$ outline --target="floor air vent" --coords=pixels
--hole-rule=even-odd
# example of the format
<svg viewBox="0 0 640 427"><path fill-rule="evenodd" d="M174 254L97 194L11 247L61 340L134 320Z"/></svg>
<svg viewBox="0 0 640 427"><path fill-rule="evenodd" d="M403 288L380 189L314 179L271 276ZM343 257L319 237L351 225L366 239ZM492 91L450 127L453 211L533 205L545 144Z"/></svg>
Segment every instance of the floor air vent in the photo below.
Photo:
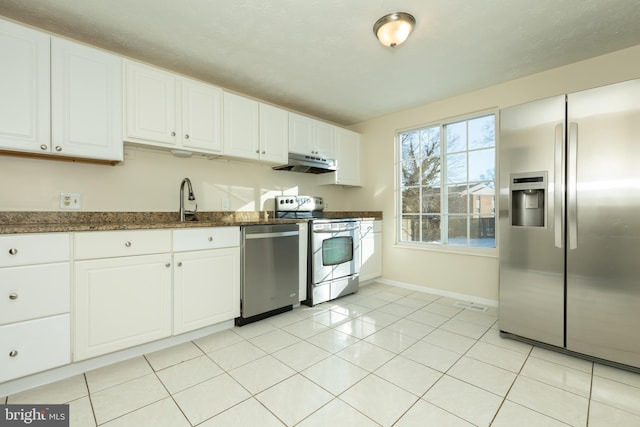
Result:
<svg viewBox="0 0 640 427"><path fill-rule="evenodd" d="M476 311L482 312L486 312L488 308L483 306L471 303L459 302L458 302L454 304L454 306L462 308L469 309Z"/></svg>

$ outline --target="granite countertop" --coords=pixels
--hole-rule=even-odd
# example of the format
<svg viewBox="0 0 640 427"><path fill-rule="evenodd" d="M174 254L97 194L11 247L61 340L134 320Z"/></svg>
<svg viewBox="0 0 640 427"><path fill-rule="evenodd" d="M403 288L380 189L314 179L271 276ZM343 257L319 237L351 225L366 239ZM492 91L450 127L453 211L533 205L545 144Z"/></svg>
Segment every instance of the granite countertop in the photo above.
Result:
<svg viewBox="0 0 640 427"><path fill-rule="evenodd" d="M76 212L42 211L24 212L17 211L13 212L0 212L0 234L89 231L183 228L250 225L291 223L304 222L304 219L276 219L273 212L266 211L236 212L200 212L195 215L198 221L190 221L180 222L178 212ZM335 218L359 218L369 220L382 219L382 211L335 211L324 213L326 217Z"/></svg>

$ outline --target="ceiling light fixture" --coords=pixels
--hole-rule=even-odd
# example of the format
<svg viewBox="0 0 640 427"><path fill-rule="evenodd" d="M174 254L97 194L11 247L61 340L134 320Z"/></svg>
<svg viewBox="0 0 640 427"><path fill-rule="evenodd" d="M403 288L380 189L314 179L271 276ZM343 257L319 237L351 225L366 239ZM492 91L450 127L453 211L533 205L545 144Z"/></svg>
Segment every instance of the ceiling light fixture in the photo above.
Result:
<svg viewBox="0 0 640 427"><path fill-rule="evenodd" d="M410 14L403 12L396 12L382 17L374 24L373 29L375 35L384 46L395 47L403 43L411 33L416 22L415 18Z"/></svg>

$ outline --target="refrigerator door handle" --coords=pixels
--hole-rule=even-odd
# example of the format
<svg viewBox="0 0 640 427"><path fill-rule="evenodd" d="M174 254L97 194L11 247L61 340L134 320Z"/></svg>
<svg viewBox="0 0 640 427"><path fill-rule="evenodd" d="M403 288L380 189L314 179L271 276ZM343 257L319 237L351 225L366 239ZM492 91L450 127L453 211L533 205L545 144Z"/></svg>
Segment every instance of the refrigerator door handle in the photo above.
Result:
<svg viewBox="0 0 640 427"><path fill-rule="evenodd" d="M578 245L577 236L577 155L578 133L578 124L572 121L569 125L568 147L567 200L568 246L569 250L576 249Z"/></svg>
<svg viewBox="0 0 640 427"><path fill-rule="evenodd" d="M565 209L563 196L564 180L563 166L565 161L564 138L564 129L563 124L559 124L555 127L554 184L554 214L555 246L562 249L563 233L563 224L562 217Z"/></svg>

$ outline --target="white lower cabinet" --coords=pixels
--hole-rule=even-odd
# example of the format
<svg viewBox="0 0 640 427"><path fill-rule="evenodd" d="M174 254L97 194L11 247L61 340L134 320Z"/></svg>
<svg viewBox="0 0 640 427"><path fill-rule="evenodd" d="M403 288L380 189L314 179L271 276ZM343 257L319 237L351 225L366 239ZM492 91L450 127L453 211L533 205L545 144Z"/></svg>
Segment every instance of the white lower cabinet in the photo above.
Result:
<svg viewBox="0 0 640 427"><path fill-rule="evenodd" d="M171 230L133 230L127 231L83 232L74 234L75 247L73 320L74 332L74 362L171 336L172 294Z"/></svg>
<svg viewBox="0 0 640 427"><path fill-rule="evenodd" d="M174 317L173 324L174 334L178 334L236 318L240 315L240 251L239 244L240 232L238 227L219 227L213 228L182 230L174 230L174 282L173 303Z"/></svg>
<svg viewBox="0 0 640 427"><path fill-rule="evenodd" d="M360 250L361 258L360 281L367 281L382 276L382 221L377 220L375 221L361 221L361 231Z"/></svg>
<svg viewBox="0 0 640 427"><path fill-rule="evenodd" d="M69 313L0 326L0 383L12 379L70 363L70 326Z"/></svg>
<svg viewBox="0 0 640 427"><path fill-rule="evenodd" d="M174 273L174 335L211 325L238 317L240 313L239 278L240 254L239 247L179 253L174 255L175 266Z"/></svg>
<svg viewBox="0 0 640 427"><path fill-rule="evenodd" d="M17 234L0 236L0 383L70 363L71 358L70 335L70 233L53 233L51 234Z"/></svg>
<svg viewBox="0 0 640 427"><path fill-rule="evenodd" d="M171 336L171 258L169 253L162 254L80 261L75 263L75 296L73 308L74 318L74 361L81 360L130 347L166 337Z"/></svg>

